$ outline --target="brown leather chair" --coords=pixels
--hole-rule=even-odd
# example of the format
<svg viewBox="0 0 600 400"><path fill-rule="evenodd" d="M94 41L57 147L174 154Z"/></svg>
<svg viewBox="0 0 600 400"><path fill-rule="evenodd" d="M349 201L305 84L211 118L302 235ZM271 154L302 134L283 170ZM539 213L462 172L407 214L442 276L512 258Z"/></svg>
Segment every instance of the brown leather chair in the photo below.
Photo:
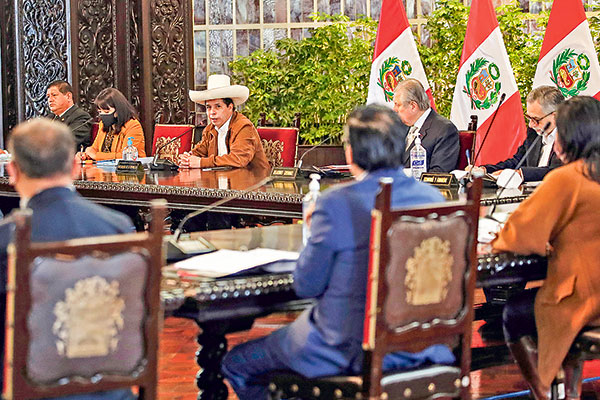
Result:
<svg viewBox="0 0 600 400"><path fill-rule="evenodd" d="M475 146L476 131L465 130L467 131L459 131L459 158L457 166L457 169L464 170L469 163L466 156L466 150L469 150L470 154L470 160L473 164L474 150Z"/></svg>
<svg viewBox="0 0 600 400"><path fill-rule="evenodd" d="M138 386L140 398L156 399L158 335L160 315L160 292L163 225L166 201L155 201L152 206L152 226L149 232L76 239L62 242L34 243L30 241L30 211L17 211L13 216L16 226L15 239L9 248L9 260L7 294L7 343L5 361L4 399L35 399L109 390Z"/></svg>
<svg viewBox="0 0 600 400"><path fill-rule="evenodd" d="M476 252L478 216L482 181L478 178L471 187L466 201L409 209L391 210L391 182L383 180L372 216L369 272L363 340L364 360L362 374L355 376L336 376L308 379L292 372L278 372L269 376L269 391L272 398L333 399L430 399L442 396L470 399L471 334L473 317L473 298L477 265ZM401 350L415 352L437 343L446 344L453 348L457 361L455 365L429 365L410 370L382 371L382 359L388 353Z"/></svg>

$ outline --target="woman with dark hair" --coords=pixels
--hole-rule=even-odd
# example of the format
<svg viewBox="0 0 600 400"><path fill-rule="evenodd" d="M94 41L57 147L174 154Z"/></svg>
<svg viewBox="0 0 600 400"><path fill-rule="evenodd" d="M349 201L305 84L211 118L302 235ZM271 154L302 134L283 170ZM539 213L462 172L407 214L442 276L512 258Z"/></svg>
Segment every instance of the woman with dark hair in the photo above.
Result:
<svg viewBox="0 0 600 400"><path fill-rule="evenodd" d="M563 364L565 368L566 394L568 399L580 398L581 364L565 358L572 343L582 328L600 317L600 206L600 106L600 102L592 97L581 96L569 99L558 107L556 118L557 134L554 151L565 165L548 173L543 182L528 199L524 201L512 215L493 243L494 251L546 255L548 259L547 278L539 289L529 289L511 298L505 307L503 316L504 334L511 352L536 399L549 399L549 386Z"/></svg>
<svg viewBox="0 0 600 400"><path fill-rule="evenodd" d="M98 133L92 145L83 152L77 155L83 160L89 159L96 160L117 159L122 158L122 151L127 146L128 138L132 138L132 145L137 148L139 157L145 157L145 143L143 129L137 117L137 113L133 107L119 90L112 88L106 88L99 93L94 102L98 109L100 121L99 126Z"/></svg>

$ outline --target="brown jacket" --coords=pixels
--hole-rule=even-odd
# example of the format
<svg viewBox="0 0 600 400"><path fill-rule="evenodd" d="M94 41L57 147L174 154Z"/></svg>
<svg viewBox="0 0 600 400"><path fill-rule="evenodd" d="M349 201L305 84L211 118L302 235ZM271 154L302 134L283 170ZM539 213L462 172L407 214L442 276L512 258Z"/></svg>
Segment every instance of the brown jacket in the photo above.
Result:
<svg viewBox="0 0 600 400"><path fill-rule="evenodd" d="M230 121L229 128L226 138L226 142L229 153L218 157L218 133L214 125L210 124L203 130L202 139L192 150L192 154L201 158L200 168L227 166L239 168L247 167L251 169L271 169L262 146L261 140L257 131L251 121L242 114L234 111Z"/></svg>
<svg viewBox="0 0 600 400"><path fill-rule="evenodd" d="M547 174L543 182L528 199L523 202L511 216L493 244L494 250L515 252L521 254L533 254L546 255L549 248L547 277L535 298L535 315L539 349L538 364L541 381L548 386L555 376L575 337L584 326L600 316L600 206L600 185L583 175L583 162L580 160L556 169Z"/></svg>

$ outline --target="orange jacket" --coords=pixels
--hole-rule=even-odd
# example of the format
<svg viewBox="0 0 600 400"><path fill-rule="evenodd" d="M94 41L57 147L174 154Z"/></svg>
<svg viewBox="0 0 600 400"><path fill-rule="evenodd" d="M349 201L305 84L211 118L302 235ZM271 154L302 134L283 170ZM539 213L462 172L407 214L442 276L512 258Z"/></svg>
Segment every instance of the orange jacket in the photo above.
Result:
<svg viewBox="0 0 600 400"><path fill-rule="evenodd" d="M252 169L257 168L270 170L270 166L263 149L261 140L256 129L250 120L240 113L234 111L230 121L229 128L226 139L228 150L228 154L218 156L218 133L214 125L210 124L203 130L202 139L192 150L192 154L201 158L200 168L223 166L229 166L239 168L247 167Z"/></svg>
<svg viewBox="0 0 600 400"><path fill-rule="evenodd" d="M119 134L115 136L112 143L110 152L102 152L101 150L106 134L103 129L103 122L99 123L98 133L91 147L97 151L96 160L121 159L123 150L127 145L127 137L133 137L133 146L137 148L138 152L138 157L145 157L145 142L143 130L140 122L136 119L131 119L125 123Z"/></svg>
<svg viewBox="0 0 600 400"><path fill-rule="evenodd" d="M579 160L556 169L547 174L543 182L528 199L522 202L518 208L510 217L497 238L493 243L494 250L528 254L548 255L547 276L535 299L534 313L538 335L538 365L540 377L544 384L549 385L555 376L575 337L584 326L600 317L600 259L597 254L600 246L600 184L589 179L583 174L583 162Z"/></svg>

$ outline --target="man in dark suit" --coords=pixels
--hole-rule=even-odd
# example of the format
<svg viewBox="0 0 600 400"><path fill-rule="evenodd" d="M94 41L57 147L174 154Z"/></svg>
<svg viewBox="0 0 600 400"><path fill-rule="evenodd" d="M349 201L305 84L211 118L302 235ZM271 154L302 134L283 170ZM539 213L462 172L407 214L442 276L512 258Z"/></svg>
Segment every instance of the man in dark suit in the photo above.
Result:
<svg viewBox="0 0 600 400"><path fill-rule="evenodd" d="M9 138L8 147L13 159L7 166L11 183L20 196L21 208L26 207L32 209L31 236L33 242L61 241L75 238L133 232L132 222L126 216L83 199L75 190L72 184L72 177L78 173L79 163L75 159L75 146L73 137L68 127L64 124L41 118L23 123L14 128ZM2 317L5 318L7 247L12 238L14 226L9 224L0 226L0 297ZM128 399L132 394L127 389L98 394L73 397L73 399ZM4 347L4 328L0 337L2 348L2 358Z"/></svg>
<svg viewBox="0 0 600 400"><path fill-rule="evenodd" d="M395 113L387 107L371 105L357 109L348 117L345 137L347 161L356 180L349 184L337 186L325 192L317 199L310 223L311 234L294 270L294 289L300 297L316 297L317 303L303 313L291 324L266 337L245 343L234 348L224 357L222 370L241 400L266 398L266 388L253 382L254 378L266 372L279 369L290 369L309 377L346 373L356 374L360 371L362 360L362 339L369 251L369 237L370 215L379 187L379 180L384 177L393 178L393 206L408 207L431 202L440 202L444 199L436 189L406 176L401 169L400 157L405 147L406 128ZM450 364L455 358L446 346L434 345L419 353L400 352L387 355L384 361L384 369L412 367L428 361Z"/></svg>
<svg viewBox="0 0 600 400"><path fill-rule="evenodd" d="M541 86L532 90L527 97L527 112L526 117L529 121L526 139L511 158L495 164L489 164L475 168L497 176L503 169L515 169L524 156L530 146L534 145L526 159L517 172L525 182L534 181L541 181L549 171L562 165L553 149L553 144L556 136L555 113L556 109L565 99L559 89L553 86ZM548 124L548 128L544 132L544 127Z"/></svg>
<svg viewBox="0 0 600 400"><path fill-rule="evenodd" d="M400 82L395 88L393 100L394 104L394 110L400 117L403 123L409 127L405 142L406 146L401 159L405 167L410 167L410 152L414 146L414 138L418 135L421 140L421 144L427 152L427 172L450 172L457 167L460 147L458 131L455 125L449 120L436 113L430 106L430 101L424 88L418 80L410 78Z"/></svg>
<svg viewBox="0 0 600 400"><path fill-rule="evenodd" d="M48 104L50 109L53 114L52 119L64 123L70 127L74 136L76 149L80 150L83 145L84 149L91 145L91 127L92 127L90 114L75 104L73 98L73 90L69 82L58 80L53 82L48 86L47 93Z"/></svg>

